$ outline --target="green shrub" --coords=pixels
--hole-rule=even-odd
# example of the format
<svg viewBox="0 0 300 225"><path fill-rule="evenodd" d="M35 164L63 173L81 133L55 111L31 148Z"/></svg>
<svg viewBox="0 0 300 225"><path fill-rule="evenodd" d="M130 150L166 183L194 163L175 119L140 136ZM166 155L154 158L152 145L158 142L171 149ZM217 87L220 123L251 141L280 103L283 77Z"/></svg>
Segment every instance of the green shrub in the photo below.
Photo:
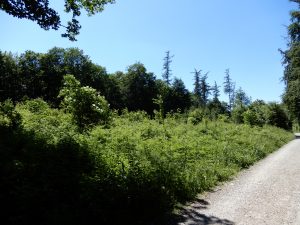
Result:
<svg viewBox="0 0 300 225"><path fill-rule="evenodd" d="M285 129L291 129L291 123L288 117L287 113L284 108L280 105L276 103L270 103L268 106L269 112L268 110L267 119L267 123L271 125L279 127Z"/></svg>
<svg viewBox="0 0 300 225"><path fill-rule="evenodd" d="M66 113L61 110L51 108L47 103L40 99L39 99L25 101L24 103L20 103L16 105L16 111L22 115L22 126L26 131L34 133L36 137L44 140L50 144L54 144L60 141L60 139L70 136L77 135L77 126L73 123L71 114Z"/></svg>
<svg viewBox="0 0 300 225"><path fill-rule="evenodd" d="M32 100L17 105L12 110L22 115L22 123L19 129L14 131L6 126L0 124L0 201L6 204L3 217L4 224L33 224L38 223L47 224L125 224L140 225L149 223L168 212L172 211L176 203L193 199L199 192L211 189L220 182L229 179L242 168L247 168L255 162L276 149L291 139L293 135L281 129L269 126L260 127L236 124L220 121L211 121L204 119L196 124L188 123L180 118L170 116L165 119L163 124L156 120L152 120L143 112L126 112L119 116L115 116L110 127L94 126L83 133L78 133L72 116L64 111L50 108L43 100Z"/></svg>
<svg viewBox="0 0 300 225"><path fill-rule="evenodd" d="M188 122L194 125L196 125L200 123L205 116L206 115L204 111L204 109L198 108L197 108L193 110L188 113Z"/></svg>
<svg viewBox="0 0 300 225"><path fill-rule="evenodd" d="M17 128L21 125L22 119L20 114L16 111L14 106L11 100L9 100L9 99L1 103L0 101L0 126L12 127L10 128L15 129Z"/></svg>
<svg viewBox="0 0 300 225"><path fill-rule="evenodd" d="M71 113L75 122L81 130L97 124L108 124L110 120L110 114L109 105L105 98L99 94L96 90L90 87L81 87L79 81L77 81L73 75L66 75L63 80L64 84L60 92L59 97L63 97L62 105L67 111Z"/></svg>
<svg viewBox="0 0 300 225"><path fill-rule="evenodd" d="M249 109L248 109L242 114L243 118L243 122L246 124L251 125L256 125L260 124L258 122L257 114L256 116L255 112Z"/></svg>
<svg viewBox="0 0 300 225"><path fill-rule="evenodd" d="M31 113L36 114L42 114L46 111L50 109L49 105L44 101L42 99L38 98L38 99L27 100L23 103L26 109L28 109Z"/></svg>
<svg viewBox="0 0 300 225"><path fill-rule="evenodd" d="M231 118L233 122L239 124L243 123L243 113L247 110L245 109L247 108L242 105L236 105L238 106L234 107L231 113Z"/></svg>

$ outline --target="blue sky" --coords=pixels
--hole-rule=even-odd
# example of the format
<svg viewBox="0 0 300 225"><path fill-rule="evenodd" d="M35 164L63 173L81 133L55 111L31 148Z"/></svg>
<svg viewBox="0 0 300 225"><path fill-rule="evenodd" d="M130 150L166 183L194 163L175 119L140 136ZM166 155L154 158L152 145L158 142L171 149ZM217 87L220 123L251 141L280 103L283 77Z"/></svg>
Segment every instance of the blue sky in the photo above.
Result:
<svg viewBox="0 0 300 225"><path fill-rule="evenodd" d="M196 68L209 73L208 80L212 85L215 81L222 86L225 69L230 68L231 76L237 87L241 87L253 99L262 99L266 101L279 101L285 85L280 81L283 71L279 49L286 49L287 26L290 22L289 12L296 8L295 4L285 0L254 0L248 1L226 0L116 0L116 4L108 5L103 13L89 17L84 14L79 18L82 28L77 42L71 42L59 36L64 31L45 31L32 21L22 20L12 17L0 10L0 18L1 31L0 40L0 50L21 54L28 49L38 52L46 52L53 47L77 47L83 50L85 54L90 56L93 62L105 67L110 74L116 71L125 71L128 66L136 62L142 62L150 72L154 72L157 78L161 78L163 59L168 49L174 57L172 64L173 76L181 78L189 89L193 90L193 76L191 72ZM51 6L63 14L63 0L50 0ZM70 16L63 15L61 21L66 21ZM222 100L226 100L225 96L221 96Z"/></svg>

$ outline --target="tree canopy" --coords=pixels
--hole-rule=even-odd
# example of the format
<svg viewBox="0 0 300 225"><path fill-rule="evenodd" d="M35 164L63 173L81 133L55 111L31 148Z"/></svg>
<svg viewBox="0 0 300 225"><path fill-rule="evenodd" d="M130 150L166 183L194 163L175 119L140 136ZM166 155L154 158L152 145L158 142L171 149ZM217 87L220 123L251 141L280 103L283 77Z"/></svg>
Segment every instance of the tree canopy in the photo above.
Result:
<svg viewBox="0 0 300 225"><path fill-rule="evenodd" d="M286 85L285 89L285 93L283 95L283 100L291 114L292 117L298 124L300 120L300 87L299 85L300 81L300 38L300 4L299 0L290 0L293 2L298 3L298 10L295 10L290 13L291 17L291 23L288 27L288 33L289 37L288 48L286 51L281 51L283 55L283 64L285 65L285 69L283 79Z"/></svg>
<svg viewBox="0 0 300 225"><path fill-rule="evenodd" d="M113 4L116 0L88 0L90 1L82 0L65 0L64 3L65 13L72 13L72 19L65 25L61 22L61 18L57 11L49 6L49 0L37 0L33 1L29 0L2 0L0 3L0 9L13 16L23 19L28 19L36 22L42 28L46 30L52 29L57 30L61 27L66 27L66 32L61 36L69 38L70 41L75 41L81 27L77 17L81 15L81 10L83 9L87 12L89 16L104 10L104 6L109 3Z"/></svg>

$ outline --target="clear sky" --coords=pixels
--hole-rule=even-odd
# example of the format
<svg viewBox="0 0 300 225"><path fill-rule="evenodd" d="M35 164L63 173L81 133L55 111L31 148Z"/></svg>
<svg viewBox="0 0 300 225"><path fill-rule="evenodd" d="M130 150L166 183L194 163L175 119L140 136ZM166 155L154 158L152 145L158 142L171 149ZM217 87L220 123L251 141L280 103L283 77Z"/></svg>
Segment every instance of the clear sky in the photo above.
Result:
<svg viewBox="0 0 300 225"><path fill-rule="evenodd" d="M144 64L149 72L154 72L157 78L161 78L163 59L168 49L174 57L171 66L174 76L181 78L189 90L193 89L193 72L194 68L210 74L208 80L211 85L215 81L222 86L225 69L230 68L231 76L237 87L241 87L253 99L262 99L266 101L280 101L285 86L280 80L283 73L281 62L282 57L277 49L286 49L287 26L290 22L289 12L297 6L287 0L194 0L116 0L116 4L108 5L103 13L89 17L84 14L79 18L82 28L77 42L71 42L59 36L64 31L44 31L35 22L14 18L0 10L0 18L1 33L0 38L0 50L21 54L28 49L38 52L46 52L53 47L79 47L95 63L105 67L110 74L116 71L125 71L128 66L136 62L140 62ZM49 0L52 7L60 12L63 12L63 0ZM61 21L65 21L69 16L63 16Z"/></svg>

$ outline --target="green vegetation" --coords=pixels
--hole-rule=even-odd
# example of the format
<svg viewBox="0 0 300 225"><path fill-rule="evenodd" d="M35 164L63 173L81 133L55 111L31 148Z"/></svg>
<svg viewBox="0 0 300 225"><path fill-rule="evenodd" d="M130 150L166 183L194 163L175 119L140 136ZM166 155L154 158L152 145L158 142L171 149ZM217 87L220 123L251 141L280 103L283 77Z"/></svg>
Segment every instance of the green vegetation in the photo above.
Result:
<svg viewBox="0 0 300 225"><path fill-rule="evenodd" d="M139 62L129 66L126 72L107 73L104 67L94 64L81 50L74 48L66 49L54 48L44 54L27 51L19 56L0 51L0 192L0 200L5 206L2 211L4 224L142 224L153 223L172 211L176 204L192 199L201 191L208 190L221 182L230 178L241 169L246 168L292 139L292 134L285 130L291 130L290 112L282 104L268 103L260 100L252 101L240 87L236 92L227 69L225 75L225 93L229 95L230 105L219 100L220 91L216 81L212 87L207 81L208 74L195 69L195 87L193 93L187 90L182 80L171 77L170 63L172 57L166 56L164 68L166 74L164 80L158 79Z"/></svg>
<svg viewBox="0 0 300 225"><path fill-rule="evenodd" d="M144 224L153 222L172 210L176 203L192 199L198 193L211 188L220 182L227 180L243 168L247 168L255 162L281 146L292 138L292 134L276 127L240 125L225 122L224 116L214 121L207 119L199 110L184 114L169 114L164 118L152 119L144 112L129 112L125 110L120 116L112 113L104 127L102 113L98 121L82 120L89 125L82 130L82 123L78 123L76 115L77 111L51 108L47 103L40 99L22 101L15 106L8 100L2 103L0 109L0 200L5 206L2 210L2 223L8 224ZM67 83L61 92L67 99L66 88L71 91L74 86L68 86L68 82L75 83L78 91L83 90L73 76L65 76ZM86 112L87 118L94 113L93 109L83 107L82 113ZM98 96L91 90L84 95Z"/></svg>
<svg viewBox="0 0 300 225"><path fill-rule="evenodd" d="M283 56L283 64L285 67L283 79L285 83L285 90L283 96L283 101L289 110L294 127L299 131L300 117L300 66L299 62L300 48L300 13L299 8L300 10L300 4L299 0L289 0L298 4L298 10L294 10L290 13L291 17L291 23L288 27L288 49L285 51L280 50Z"/></svg>
<svg viewBox="0 0 300 225"><path fill-rule="evenodd" d="M106 124L109 120L110 114L109 109L109 105L103 96L97 93L95 89L88 87L81 87L79 81L77 81L73 75L65 75L63 82L64 82L63 87L60 92L59 97L63 97L62 105L65 110L71 113L74 121L81 130L91 125L96 124Z"/></svg>
<svg viewBox="0 0 300 225"><path fill-rule="evenodd" d="M79 123L82 130L87 126L94 124L101 120L104 124L109 120L108 105L119 113L124 110L133 111L144 111L154 119L156 111L160 111L162 119L169 113L179 112L183 113L194 109L201 111L201 115L213 119L224 116L236 123L244 123L261 126L268 124L277 126L286 129L291 129L295 110L287 110L285 105L274 103L266 103L260 100L252 101L240 87L236 90L235 85L230 76L229 70L225 70L224 85L224 92L228 97L229 103L219 101L220 87L215 81L213 86L208 83L208 73L201 74L201 70L194 70L194 89L191 93L185 86L182 80L172 76L171 69L172 56L167 51L163 66L163 74L164 80L158 79L152 72L148 72L143 63L136 63L128 67L126 72L107 73L105 68L92 62L87 55L84 55L83 51L76 48L52 48L46 53L36 53L32 51L27 51L19 56L4 52L0 52L0 102L10 98L14 103L29 99L41 98L55 107L63 107L73 115L73 119ZM73 91L63 89L63 85L67 83L64 79L65 74L72 74L74 78L68 78L70 85L74 85ZM79 83L86 87L78 88ZM269 110L274 111L272 115Z"/></svg>
<svg viewBox="0 0 300 225"><path fill-rule="evenodd" d="M286 90L283 99L285 104L269 103L259 100L252 102L242 88L236 88L236 83L231 79L229 68L225 72L223 91L228 97L228 103L219 101L220 87L215 81L213 86L208 83L208 73L202 74L201 70L194 70L194 92L187 90L182 80L172 76L171 64L173 56L168 50L164 59L162 79L158 79L139 62L129 66L126 72L107 73L105 68L92 62L82 51L76 48L52 48L45 54L28 51L20 55L0 51L0 183L1 223L8 225L35 224L43 224L47 225L64 224L80 225L87 224L126 224L137 225L158 223L180 203L193 199L197 194L233 177L240 170L246 168L291 140L294 136L289 132L293 126L299 128L300 114L299 40L300 14L297 10L291 13L292 23L289 27L290 42L288 50L284 52ZM84 8L90 15L102 11L105 5L116 1L112 0L65 0L65 11L72 14L72 19L67 25L63 25L57 12L47 6L50 1L22 1L4 0L0 5L0 9L15 16L35 21L45 30L66 27L66 32L63 36L75 41L81 27L76 19Z"/></svg>

